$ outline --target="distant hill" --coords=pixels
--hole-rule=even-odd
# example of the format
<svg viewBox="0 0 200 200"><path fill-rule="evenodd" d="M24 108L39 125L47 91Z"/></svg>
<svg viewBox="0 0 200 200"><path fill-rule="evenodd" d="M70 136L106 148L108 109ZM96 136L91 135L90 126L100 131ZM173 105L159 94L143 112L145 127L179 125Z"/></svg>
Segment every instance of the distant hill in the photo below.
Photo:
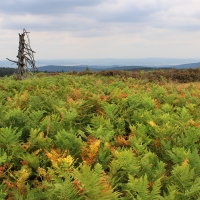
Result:
<svg viewBox="0 0 200 200"><path fill-rule="evenodd" d="M42 71L55 72L66 71L64 72L75 71L84 71L86 68L86 66L58 66L52 65L48 65L46 66L38 67L38 71Z"/></svg>
<svg viewBox="0 0 200 200"><path fill-rule="evenodd" d="M36 65L37 67L53 65L56 66L77 66L81 65L86 66L86 65L91 66L100 66L102 67L118 65L119 66L145 66L150 67L171 66L175 66L190 63L195 63L200 62L200 58L193 59L183 58L155 58L149 57L151 58L136 58L128 59L116 58L118 59L113 58L93 59L56 59L40 60L36 59ZM0 67L10 67L15 68L18 66L7 60L0 60Z"/></svg>
<svg viewBox="0 0 200 200"><path fill-rule="evenodd" d="M79 65L81 66L61 66L50 65L46 66L38 67L38 71L57 72L63 71L66 72L76 71L78 72L86 70L86 68L87 66L83 65L85 66ZM88 66L88 67L90 71L94 71L111 70L150 70L154 68L142 66L120 66L116 65L112 66L97 66L93 65L95 66Z"/></svg>
<svg viewBox="0 0 200 200"><path fill-rule="evenodd" d="M47 65L49 66L38 67L38 71L56 72L65 71L63 72L78 71L78 72L86 70L86 68L87 66L83 65L77 66L63 66ZM90 71L94 71L111 70L129 70L142 69L146 69L146 67L138 66L97 66L93 65L95 66L88 66L89 69ZM152 68L147 68L150 69Z"/></svg>
<svg viewBox="0 0 200 200"><path fill-rule="evenodd" d="M200 67L200 62L196 63L192 63L184 64L174 66L170 66L177 69L184 69L195 68Z"/></svg>
<svg viewBox="0 0 200 200"><path fill-rule="evenodd" d="M78 65L86 65L90 66L94 65L103 66L112 66L116 65L121 66L150 66L157 67L169 65L177 65L189 63L193 63L200 62L200 58L198 59L178 58L154 58L150 57L152 58L144 58L122 59L120 58L116 59L112 58L96 59L69 59L49 60L36 60L36 66L41 67L39 66L53 65L60 66L64 66L69 65L67 66L73 65L71 66ZM1 65L1 60L0 62L0 66L7 66L5 65ZM9 61L6 62L9 63Z"/></svg>
<svg viewBox="0 0 200 200"><path fill-rule="evenodd" d="M38 71L56 72L60 72L62 71L67 72L76 71L78 72L86 70L86 67L88 67L90 71L94 71L111 70L125 70L129 71L134 70L144 70L163 69L170 69L174 68L179 69L184 69L195 68L200 67L200 63L190 63L186 64L177 65L159 66L122 66L116 65L110 66L106 66L92 65L88 66L84 65L72 66L62 66L50 65L39 67L38 66Z"/></svg>

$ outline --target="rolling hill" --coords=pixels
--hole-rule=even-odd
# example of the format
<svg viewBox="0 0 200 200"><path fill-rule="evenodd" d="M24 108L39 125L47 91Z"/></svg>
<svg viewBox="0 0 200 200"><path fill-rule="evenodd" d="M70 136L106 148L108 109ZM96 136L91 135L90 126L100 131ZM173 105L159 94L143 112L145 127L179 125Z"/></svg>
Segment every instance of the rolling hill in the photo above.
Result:
<svg viewBox="0 0 200 200"><path fill-rule="evenodd" d="M39 67L38 66L38 71L56 72L65 71L63 72L76 71L84 71L88 67L90 71L94 71L111 70L129 70L127 71L134 70L143 70L162 69L173 69L171 68L180 69L184 69L195 68L200 67L200 62L196 63L191 63L178 65L174 65L156 66L124 66L116 65L106 66L96 65L92 65L86 66L88 65L67 66L62 66L50 65Z"/></svg>

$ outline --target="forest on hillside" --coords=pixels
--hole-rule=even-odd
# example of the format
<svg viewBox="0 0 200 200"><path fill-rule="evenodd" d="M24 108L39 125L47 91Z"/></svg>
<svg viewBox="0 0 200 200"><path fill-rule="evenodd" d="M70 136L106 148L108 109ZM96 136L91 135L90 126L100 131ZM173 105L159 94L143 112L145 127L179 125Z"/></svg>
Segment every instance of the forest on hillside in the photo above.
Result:
<svg viewBox="0 0 200 200"><path fill-rule="evenodd" d="M16 68L2 67L0 67L0 77L3 77L7 75L8 76L12 75L12 73L13 75L16 70Z"/></svg>

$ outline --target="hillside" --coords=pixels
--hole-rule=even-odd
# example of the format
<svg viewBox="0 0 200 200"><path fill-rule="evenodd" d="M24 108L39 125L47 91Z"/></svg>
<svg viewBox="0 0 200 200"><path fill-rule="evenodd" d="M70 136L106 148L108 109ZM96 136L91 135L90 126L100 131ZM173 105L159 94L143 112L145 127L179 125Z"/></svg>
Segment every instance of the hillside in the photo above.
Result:
<svg viewBox="0 0 200 200"><path fill-rule="evenodd" d="M178 69L184 69L195 68L200 67L200 63L199 62L197 63L191 63L178 65L174 65L150 66L139 66L141 65L133 66L129 66L111 65L106 66L96 65L86 65L68 66L62 66L50 65L39 67L38 68L39 71L55 72L66 71L64 72L76 71L78 72L83 71L88 67L90 71L94 71L111 70L124 70L128 71L135 70L145 70L164 69L173 69L171 68Z"/></svg>
<svg viewBox="0 0 200 200"><path fill-rule="evenodd" d="M191 63L179 65L173 66L173 68L182 69L195 68L200 67L200 62L196 63Z"/></svg>
<svg viewBox="0 0 200 200"><path fill-rule="evenodd" d="M86 68L87 67L82 65L76 66L58 66L52 65L48 65L46 66L38 67L38 71L42 71L55 72L59 72L63 71L67 72L72 71L84 71ZM98 68L90 67L90 70L94 71L98 70Z"/></svg>
<svg viewBox="0 0 200 200"><path fill-rule="evenodd" d="M38 67L38 71L56 72L60 72L63 71L67 72L76 71L78 72L86 70L87 67L88 67L90 71L94 71L111 70L129 70L148 69L152 69L148 67L138 66L106 66L102 66L94 65L88 66L83 65L75 66L61 66L49 65L47 66Z"/></svg>

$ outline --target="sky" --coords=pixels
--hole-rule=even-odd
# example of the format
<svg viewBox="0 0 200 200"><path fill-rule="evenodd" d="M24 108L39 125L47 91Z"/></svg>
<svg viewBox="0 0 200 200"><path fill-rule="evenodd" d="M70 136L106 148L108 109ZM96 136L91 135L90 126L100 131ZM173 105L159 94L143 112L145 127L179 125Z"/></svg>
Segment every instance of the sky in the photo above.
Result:
<svg viewBox="0 0 200 200"><path fill-rule="evenodd" d="M89 59L112 58L149 58L153 57L160 58L200 58L200 0L0 0L0 60L5 60L5 58L15 59L18 51L19 38L18 34L22 32L23 28L30 32L30 38L32 49L36 51L35 58L38 59Z"/></svg>

